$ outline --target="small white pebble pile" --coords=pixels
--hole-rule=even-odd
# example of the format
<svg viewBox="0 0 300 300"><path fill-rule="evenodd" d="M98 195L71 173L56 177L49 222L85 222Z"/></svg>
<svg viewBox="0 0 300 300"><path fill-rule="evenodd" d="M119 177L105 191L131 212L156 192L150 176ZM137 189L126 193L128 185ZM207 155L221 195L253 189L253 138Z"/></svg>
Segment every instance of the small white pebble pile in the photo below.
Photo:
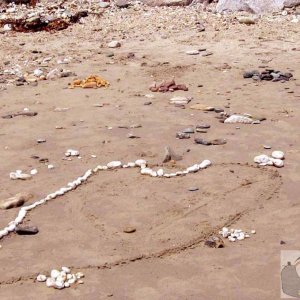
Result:
<svg viewBox="0 0 300 300"><path fill-rule="evenodd" d="M228 240L232 242L244 240L245 238L249 238L250 236L250 234L241 230L242 229L230 229L226 227L223 227L221 231L219 231L219 234L223 236L223 238L228 238ZM252 229L251 234L255 234L256 232L257 231L253 230Z"/></svg>
<svg viewBox="0 0 300 300"><path fill-rule="evenodd" d="M284 166L284 152L280 151L273 151L271 157L268 157L270 156L264 154L257 156L254 158L254 162L262 166L274 166L280 168Z"/></svg>
<svg viewBox="0 0 300 300"><path fill-rule="evenodd" d="M185 170L174 173L165 173L163 169L155 171L147 167L147 163L144 159L139 159L134 162L130 162L123 165L121 161L112 161L107 164L103 166L99 165L93 169L87 170L83 176L79 177L73 181L68 183L66 187L63 187L53 193L48 194L46 197L20 209L17 217L12 221L4 228L0 232L0 239L7 235L11 232L15 231L18 224L22 223L27 213L38 206L43 204L59 196L61 196L75 189L80 185L86 181L91 176L95 174L99 171L107 170L111 170L121 168L130 168L139 167L142 175L148 175L154 177L162 177L169 178L179 176L184 176L189 173L193 173L197 172L201 169L205 169L211 165L211 161L207 160L202 161L200 164L195 164ZM70 153L76 156L79 155L79 152L75 150L68 150L65 154Z"/></svg>
<svg viewBox="0 0 300 300"><path fill-rule="evenodd" d="M21 170L16 170L15 172L11 172L9 175L10 179L15 180L19 179L22 180L30 179L32 176L29 174L23 173L23 171Z"/></svg>
<svg viewBox="0 0 300 300"><path fill-rule="evenodd" d="M48 287L52 287L56 289L61 289L70 287L71 285L76 283L81 284L84 282L80 279L84 277L84 275L82 272L78 272L75 274L71 273L71 272L70 268L66 267L62 267L60 272L59 271L55 269L51 270L50 275L49 277L43 274L39 274L36 279L36 281L41 282L46 282L46 286Z"/></svg>

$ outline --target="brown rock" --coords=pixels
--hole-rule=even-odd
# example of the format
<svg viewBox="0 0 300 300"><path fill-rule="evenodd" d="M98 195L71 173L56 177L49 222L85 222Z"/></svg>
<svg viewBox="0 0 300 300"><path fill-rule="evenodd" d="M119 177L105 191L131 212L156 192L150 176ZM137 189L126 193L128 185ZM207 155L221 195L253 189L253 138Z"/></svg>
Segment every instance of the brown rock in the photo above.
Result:
<svg viewBox="0 0 300 300"><path fill-rule="evenodd" d="M19 193L14 196L7 199L1 201L0 204L0 209L8 209L17 207L21 206L26 202L30 200L33 196L32 194L26 193Z"/></svg>
<svg viewBox="0 0 300 300"><path fill-rule="evenodd" d="M225 245L222 239L218 237L214 236L211 237L207 240L205 241L205 245L211 248L224 248L225 246Z"/></svg>

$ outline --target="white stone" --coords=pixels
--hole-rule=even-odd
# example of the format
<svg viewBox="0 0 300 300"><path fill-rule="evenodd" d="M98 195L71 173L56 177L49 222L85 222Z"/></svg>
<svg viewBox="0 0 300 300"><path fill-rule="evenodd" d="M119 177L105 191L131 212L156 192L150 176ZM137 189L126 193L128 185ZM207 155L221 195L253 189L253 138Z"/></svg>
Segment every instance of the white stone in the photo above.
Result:
<svg viewBox="0 0 300 300"><path fill-rule="evenodd" d="M251 234L256 234L256 231L255 230L251 230Z"/></svg>
<svg viewBox="0 0 300 300"><path fill-rule="evenodd" d="M284 159L284 152L280 151L273 151L272 153L272 157L276 159L282 159L280 160Z"/></svg>
<svg viewBox="0 0 300 300"><path fill-rule="evenodd" d="M252 124L253 120L253 119L250 118L245 116L239 115L233 115L229 117L223 122L226 123L239 123L248 124Z"/></svg>
<svg viewBox="0 0 300 300"><path fill-rule="evenodd" d="M64 266L61 268L63 272L64 271L67 275L68 274L71 272L70 268L69 268L65 266Z"/></svg>
<svg viewBox="0 0 300 300"><path fill-rule="evenodd" d="M85 275L81 272L77 272L75 275L77 279L83 278L84 276Z"/></svg>
<svg viewBox="0 0 300 300"><path fill-rule="evenodd" d="M65 282L64 285L65 289L66 288L70 287L70 283L69 282Z"/></svg>
<svg viewBox="0 0 300 300"><path fill-rule="evenodd" d="M157 177L158 175L156 171L152 170L150 175L153 177Z"/></svg>
<svg viewBox="0 0 300 300"><path fill-rule="evenodd" d="M120 161L112 161L108 163L107 166L109 169L113 169L118 168L122 166L122 162Z"/></svg>
<svg viewBox="0 0 300 300"><path fill-rule="evenodd" d="M136 164L133 162L129 162L127 165L130 167L136 167Z"/></svg>
<svg viewBox="0 0 300 300"><path fill-rule="evenodd" d="M236 240L234 237L230 236L228 238L229 241L233 242L237 241Z"/></svg>
<svg viewBox="0 0 300 300"><path fill-rule="evenodd" d="M31 175L36 175L38 173L37 169L32 169L30 172Z"/></svg>
<svg viewBox="0 0 300 300"><path fill-rule="evenodd" d="M50 274L51 278L56 279L60 274L60 272L58 270L54 269L50 271L52 272Z"/></svg>
<svg viewBox="0 0 300 300"><path fill-rule="evenodd" d="M200 53L199 50L189 50L185 52L187 53L185 54L190 55L198 55Z"/></svg>
<svg viewBox="0 0 300 300"><path fill-rule="evenodd" d="M108 47L111 48L116 48L121 47L121 43L118 41L110 41L112 42L108 43Z"/></svg>
<svg viewBox="0 0 300 300"><path fill-rule="evenodd" d="M270 164L272 165L273 163L269 156L263 154L258 156L257 155L254 159L254 162L259 164L262 165L270 165Z"/></svg>
<svg viewBox="0 0 300 300"><path fill-rule="evenodd" d="M210 160L205 160L201 162L199 166L200 169L204 169L211 165L212 164Z"/></svg>
<svg viewBox="0 0 300 300"><path fill-rule="evenodd" d="M157 172L157 176L159 176L159 177L163 176L164 172L163 169L159 169Z"/></svg>
<svg viewBox="0 0 300 300"><path fill-rule="evenodd" d="M63 289L64 287L64 281L58 280L55 281L55 286L54 287L58 289Z"/></svg>
<svg viewBox="0 0 300 300"><path fill-rule="evenodd" d="M148 168L145 168L141 169L141 174L144 175L151 175L152 171L152 169Z"/></svg>
<svg viewBox="0 0 300 300"><path fill-rule="evenodd" d="M147 162L145 160L141 159L135 161L135 165L139 166L140 167L143 165L147 165Z"/></svg>
<svg viewBox="0 0 300 300"><path fill-rule="evenodd" d="M43 71L39 69L35 69L34 71L34 75L37 77L40 77L43 73Z"/></svg>
<svg viewBox="0 0 300 300"><path fill-rule="evenodd" d="M44 282L48 279L47 278L45 275L41 274L39 274L36 279L38 282Z"/></svg>
<svg viewBox="0 0 300 300"><path fill-rule="evenodd" d="M200 168L198 164L196 164L192 166L187 168L186 170L190 173L199 171Z"/></svg>
<svg viewBox="0 0 300 300"><path fill-rule="evenodd" d="M51 164L50 164L46 167L49 169L53 169L55 167Z"/></svg>
<svg viewBox="0 0 300 300"><path fill-rule="evenodd" d="M53 278L49 277L48 279L47 277L46 283L47 287L54 287L55 285L55 280Z"/></svg>
<svg viewBox="0 0 300 300"><path fill-rule="evenodd" d="M273 165L279 168L283 167L284 165L284 161L280 159L272 159Z"/></svg>

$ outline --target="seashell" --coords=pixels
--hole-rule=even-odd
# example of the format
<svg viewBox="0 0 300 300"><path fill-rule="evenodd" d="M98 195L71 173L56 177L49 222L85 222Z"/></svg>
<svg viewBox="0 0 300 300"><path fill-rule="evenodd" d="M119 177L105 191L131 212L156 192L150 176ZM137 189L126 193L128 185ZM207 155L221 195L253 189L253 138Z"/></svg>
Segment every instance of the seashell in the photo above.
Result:
<svg viewBox="0 0 300 300"><path fill-rule="evenodd" d="M121 167L122 165L121 161L112 161L108 163L107 166L109 169L112 169Z"/></svg>
<svg viewBox="0 0 300 300"><path fill-rule="evenodd" d="M246 116L238 115L233 115L231 116L226 119L225 119L224 123L239 123L248 124L252 124L253 121L254 120Z"/></svg>
<svg viewBox="0 0 300 300"><path fill-rule="evenodd" d="M199 166L200 169L204 169L208 167L212 164L210 160L205 160L201 162Z"/></svg>
<svg viewBox="0 0 300 300"><path fill-rule="evenodd" d="M48 279L47 278L45 275L41 274L39 274L36 279L38 282L44 282Z"/></svg>
<svg viewBox="0 0 300 300"><path fill-rule="evenodd" d="M273 151L272 153L272 157L276 159L282 159L280 160L284 159L284 152L280 151Z"/></svg>
<svg viewBox="0 0 300 300"><path fill-rule="evenodd" d="M53 169L55 167L51 164L50 164L46 167L49 169Z"/></svg>
<svg viewBox="0 0 300 300"><path fill-rule="evenodd" d="M61 270L65 272L65 274L69 274L71 271L70 268L64 266L60 269L63 269ZM70 275L71 275L72 274L70 274ZM68 277L68 279L69 279L69 278Z"/></svg>
<svg viewBox="0 0 300 300"><path fill-rule="evenodd" d="M50 277L54 279L56 279L60 274L60 272L58 270L54 269L52 271L51 269Z"/></svg>
<svg viewBox="0 0 300 300"><path fill-rule="evenodd" d="M197 164L194 165L186 169L189 173L196 172L200 169L199 165Z"/></svg>
<svg viewBox="0 0 300 300"><path fill-rule="evenodd" d="M164 172L163 169L159 169L157 172L157 176L159 176L159 177L163 176Z"/></svg>
<svg viewBox="0 0 300 300"><path fill-rule="evenodd" d="M47 277L46 283L47 287L54 287L55 285L55 280L53 278L49 277L48 279Z"/></svg>
<svg viewBox="0 0 300 300"><path fill-rule="evenodd" d="M65 282L64 285L65 289L66 288L70 287L70 283L69 282Z"/></svg>
<svg viewBox="0 0 300 300"><path fill-rule="evenodd" d="M135 165L139 166L140 167L143 165L147 165L147 162L145 160L141 159L135 161Z"/></svg>
<svg viewBox="0 0 300 300"><path fill-rule="evenodd" d="M256 234L256 231L255 230L251 230L251 234Z"/></svg>
<svg viewBox="0 0 300 300"><path fill-rule="evenodd" d="M272 159L273 165L279 168L283 167L284 165L284 161L280 159Z"/></svg>
<svg viewBox="0 0 300 300"><path fill-rule="evenodd" d="M67 274L67 278L68 280L72 278L72 274Z"/></svg>

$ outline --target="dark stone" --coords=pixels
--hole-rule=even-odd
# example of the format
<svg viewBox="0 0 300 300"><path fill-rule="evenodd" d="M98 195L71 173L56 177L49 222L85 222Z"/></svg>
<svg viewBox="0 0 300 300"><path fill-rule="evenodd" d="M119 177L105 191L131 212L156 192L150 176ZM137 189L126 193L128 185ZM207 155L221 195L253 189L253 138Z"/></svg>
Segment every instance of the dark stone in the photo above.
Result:
<svg viewBox="0 0 300 300"><path fill-rule="evenodd" d="M193 134L195 132L193 128L186 128L182 130L182 134L183 133Z"/></svg>
<svg viewBox="0 0 300 300"><path fill-rule="evenodd" d="M151 105L153 103L150 101L146 101L148 102L144 102L144 105Z"/></svg>
<svg viewBox="0 0 300 300"><path fill-rule="evenodd" d="M34 226L17 226L15 230L16 233L20 235L34 235L38 233L39 232L38 227Z"/></svg>
<svg viewBox="0 0 300 300"><path fill-rule="evenodd" d="M224 112L224 109L219 108L215 108L214 110L217 114L218 113Z"/></svg>
<svg viewBox="0 0 300 300"><path fill-rule="evenodd" d="M211 248L224 248L225 246L225 245L222 239L218 237L214 236L211 237L207 240L205 241L205 245Z"/></svg>
<svg viewBox="0 0 300 300"><path fill-rule="evenodd" d="M195 138L194 140L196 144L200 144L208 146L213 144L209 141L207 141L201 138Z"/></svg>

